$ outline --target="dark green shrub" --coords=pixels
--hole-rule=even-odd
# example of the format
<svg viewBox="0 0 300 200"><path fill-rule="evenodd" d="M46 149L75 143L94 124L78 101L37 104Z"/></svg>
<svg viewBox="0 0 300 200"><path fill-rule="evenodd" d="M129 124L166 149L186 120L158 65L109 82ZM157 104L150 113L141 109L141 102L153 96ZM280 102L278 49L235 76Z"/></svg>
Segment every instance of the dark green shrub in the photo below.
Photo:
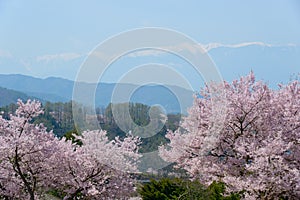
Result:
<svg viewBox="0 0 300 200"><path fill-rule="evenodd" d="M239 196L241 195L237 193L233 193L228 196L224 196L225 190L225 184L221 182L215 182L215 181L208 186L207 191L209 198L209 200L238 200L242 197Z"/></svg>
<svg viewBox="0 0 300 200"><path fill-rule="evenodd" d="M228 196L224 196L225 188L225 184L216 182L214 182L207 188L198 181L193 181L185 180L177 178L164 178L158 181L152 180L147 184L142 185L138 188L138 192L143 199L144 200L203 200L240 200L240 194L232 194Z"/></svg>
<svg viewBox="0 0 300 200"><path fill-rule="evenodd" d="M177 197L181 195L180 194L184 193L184 188L182 185L182 181L179 179L172 179L164 178L159 181L153 180L153 179L148 183L147 183L138 189L139 194L141 195L144 200L151 200L155 199L160 200L177 199Z"/></svg>

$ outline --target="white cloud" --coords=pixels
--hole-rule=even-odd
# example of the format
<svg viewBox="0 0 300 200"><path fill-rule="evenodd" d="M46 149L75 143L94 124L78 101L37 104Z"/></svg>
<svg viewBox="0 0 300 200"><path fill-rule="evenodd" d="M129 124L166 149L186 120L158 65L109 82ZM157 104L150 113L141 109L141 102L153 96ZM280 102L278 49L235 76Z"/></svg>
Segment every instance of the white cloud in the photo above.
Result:
<svg viewBox="0 0 300 200"><path fill-rule="evenodd" d="M294 44L280 45L274 45L266 43L260 42L242 42L244 43L230 44L215 43L203 44L198 44L203 48L204 52L208 52L213 49L222 47L235 48L239 48L253 45L265 47L284 46L295 46ZM130 57L149 56L154 56L162 54L167 53L167 52L159 50L145 49L147 50L144 50L133 52L127 55ZM167 49L168 49L174 52L178 52L186 50L190 52L195 53L196 47L188 43L184 43L174 46L169 46L164 48Z"/></svg>
<svg viewBox="0 0 300 200"><path fill-rule="evenodd" d="M94 57L99 59L103 61L108 61L112 58L118 56L114 54L110 54L112 55L106 53L106 52L97 51L93 51L89 53L88 54L89 57Z"/></svg>
<svg viewBox="0 0 300 200"><path fill-rule="evenodd" d="M238 48L248 46L254 45L259 46L267 47L271 47L276 46L271 44L260 42L243 42L245 43L229 44L213 43L205 44L201 44L202 46L206 51L207 52L213 49L223 47L234 48Z"/></svg>
<svg viewBox="0 0 300 200"><path fill-rule="evenodd" d="M169 53L163 50L164 49L177 53L184 51L187 51L192 53L196 53L199 49L197 46L189 43L182 43L177 45L161 47L161 50L157 49L152 49L150 48L134 51L125 56L131 57L156 56L160 56L158 55ZM100 60L107 61L111 59L120 56L118 55L111 55L104 52L95 51L86 54L70 53L52 54L40 56L36 57L36 61L41 62L41 61L46 62L54 61L55 60L59 60L68 61L76 59L82 56L94 56L100 59ZM255 45L255 46L270 47L276 47L283 46L281 47L287 46L285 47L292 46L298 46L294 44L275 45L267 43L261 42L255 41L257 42L246 42L234 44L211 43L205 44L199 44L202 48L203 53L208 52L213 49L224 47L231 48L238 48ZM0 57L2 52L5 56L11 55L7 53L5 54L0 49Z"/></svg>
<svg viewBox="0 0 300 200"><path fill-rule="evenodd" d="M148 49L146 50L141 50L133 52L128 54L128 57L134 57L147 56L151 55L152 56L159 55L163 53L165 53L159 50L152 50Z"/></svg>
<svg viewBox="0 0 300 200"><path fill-rule="evenodd" d="M63 53L59 54L54 54L39 56L35 59L39 62L43 61L44 62L48 62L56 60L60 60L67 61L73 60L82 56L82 55L75 53Z"/></svg>
<svg viewBox="0 0 300 200"><path fill-rule="evenodd" d="M7 51L3 50L0 49L0 57L7 58L12 58L13 57L11 53Z"/></svg>
<svg viewBox="0 0 300 200"><path fill-rule="evenodd" d="M188 43L182 43L177 45L171 46L163 46L159 48L161 49L144 49L135 51L127 55L128 57L132 57L149 56L155 56L163 54L168 53L167 51L172 51L170 52L178 53L182 51L188 51L194 53L198 51L197 45L195 45Z"/></svg>

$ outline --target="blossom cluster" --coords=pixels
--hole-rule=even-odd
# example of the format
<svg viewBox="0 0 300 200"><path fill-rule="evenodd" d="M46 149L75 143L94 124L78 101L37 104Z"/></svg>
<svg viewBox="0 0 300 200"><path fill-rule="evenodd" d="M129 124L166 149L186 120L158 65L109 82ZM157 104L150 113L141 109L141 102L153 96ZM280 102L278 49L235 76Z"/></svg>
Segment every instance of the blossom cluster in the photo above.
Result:
<svg viewBox="0 0 300 200"><path fill-rule="evenodd" d="M189 114L184 120L178 130L167 134L170 144L160 147L160 154L162 158L168 161L177 163L177 167L184 168L193 178L198 179L208 184L215 180L224 182L227 186L227 192L238 192L243 191L246 199L277 199L281 198L300 199L300 85L299 81L293 81L286 85L282 85L276 90L270 88L261 81L255 81L255 75L251 72L248 76L235 80L231 83L225 82L221 84L208 85L201 91L201 95L195 98L193 106L189 109Z"/></svg>
<svg viewBox="0 0 300 200"><path fill-rule="evenodd" d="M18 101L19 106L15 115L11 115L8 120L0 117L0 198L9 199L30 199L32 200L41 198L46 192L55 190L62 194L65 200L72 199L81 195L90 199L122 199L131 194L134 189L135 180L132 174L137 172L137 161L139 157L138 151L139 139L138 137L129 136L123 140L117 138L109 142L105 131L85 131L78 137L82 142L81 146L72 143L72 141L58 138L51 132L47 132L46 128L41 124L36 125L31 123L32 119L42 113L41 104L37 101L32 101L28 100L26 103Z"/></svg>

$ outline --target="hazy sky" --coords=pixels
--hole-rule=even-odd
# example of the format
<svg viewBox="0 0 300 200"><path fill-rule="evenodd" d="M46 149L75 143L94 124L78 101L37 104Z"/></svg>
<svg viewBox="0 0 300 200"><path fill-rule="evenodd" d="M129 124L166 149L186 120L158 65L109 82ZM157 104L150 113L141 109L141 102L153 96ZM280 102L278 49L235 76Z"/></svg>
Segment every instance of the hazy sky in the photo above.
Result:
<svg viewBox="0 0 300 200"><path fill-rule="evenodd" d="M264 1L258 0L244 1L222 0L202 1L198 0L188 1L155 0L149 1L135 0L121 1L98 1L94 0L80 1L73 0L68 1L56 0L47 1L39 0L34 1L0 0L0 73L21 73L40 77L57 76L73 79L80 64L87 54L99 43L111 36L130 29L146 27L159 27L177 30L191 37L201 44L218 43L228 45L249 42L260 42L266 44L288 46L300 46L300 1L294 0L268 0Z"/></svg>

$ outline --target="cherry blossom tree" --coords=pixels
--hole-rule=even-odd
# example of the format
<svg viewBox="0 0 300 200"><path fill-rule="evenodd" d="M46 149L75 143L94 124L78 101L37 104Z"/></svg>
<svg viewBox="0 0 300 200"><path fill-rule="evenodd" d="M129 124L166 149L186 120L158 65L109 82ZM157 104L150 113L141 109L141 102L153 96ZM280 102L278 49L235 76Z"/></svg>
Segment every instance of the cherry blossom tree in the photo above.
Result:
<svg viewBox="0 0 300 200"><path fill-rule="evenodd" d="M105 131L86 131L76 138L81 140L83 144L80 148L77 146L75 151L64 151L64 158L59 165L64 172L64 175L59 174L56 178L57 182L63 183L58 188L64 188L64 192L67 194L64 199L72 199L78 195L89 196L90 198L101 199L122 199L127 197L135 190L135 179L133 174L137 172L137 163L140 156L138 153L139 138L130 136L121 141L119 138L115 138L115 140L109 141Z"/></svg>
<svg viewBox="0 0 300 200"><path fill-rule="evenodd" d="M59 162L58 158L58 153L61 152L60 145L60 141L52 133L48 133L43 125L36 125L30 124L31 119L42 113L41 104L35 101L29 101L25 103L18 101L19 108L17 110L15 116L11 114L10 120L6 120L0 117L0 194L6 199L27 199L28 197L32 200L36 198L41 191L40 190L47 188L51 183L50 179L51 175L52 167L51 163Z"/></svg>
<svg viewBox="0 0 300 200"><path fill-rule="evenodd" d="M61 192L65 196L64 199L73 199L79 195L93 199L115 199L128 196L134 190L134 178L131 173L137 172L137 168L136 164L139 157L138 150L139 138L130 136L122 140L116 137L114 141L109 141L105 131L86 131L78 138L83 142L82 147L71 143L73 142L58 138L51 132L47 132L45 127L42 124L36 125L30 123L32 119L42 113L40 102L29 100L25 103L18 101L19 108L17 110L15 115L11 115L9 120L0 117L0 198L7 199L38 199L46 192L51 189L55 189Z"/></svg>
<svg viewBox="0 0 300 200"><path fill-rule="evenodd" d="M166 138L170 139L170 145L160 147L160 156L167 161L176 162L178 167L184 168L193 178L197 178L207 184L215 180L224 182L227 186L228 192L236 192L243 191L245 199L277 199L281 198L300 199L300 90L299 81L293 81L285 86L281 84L278 90L273 90L261 81L256 81L252 71L248 76L235 80L231 83L215 84L209 85L201 90L201 98L195 97L194 103L186 117L177 131L168 133ZM217 90L221 91L222 95L212 95ZM217 103L226 105L226 109L222 106Z"/></svg>

